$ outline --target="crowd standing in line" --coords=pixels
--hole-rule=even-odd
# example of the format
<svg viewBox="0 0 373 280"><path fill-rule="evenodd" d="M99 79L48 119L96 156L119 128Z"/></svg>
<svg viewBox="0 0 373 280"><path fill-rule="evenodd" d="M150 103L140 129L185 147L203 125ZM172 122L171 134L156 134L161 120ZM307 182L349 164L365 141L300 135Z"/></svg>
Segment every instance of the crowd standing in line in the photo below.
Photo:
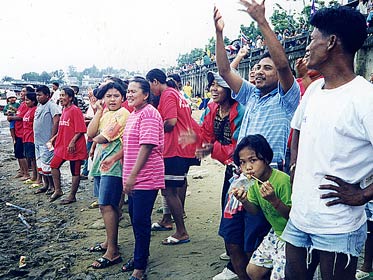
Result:
<svg viewBox="0 0 373 280"><path fill-rule="evenodd" d="M69 160L72 183L70 194L59 202L63 204L75 203L81 175L88 176L87 167L81 168L88 155L94 159L89 175L95 179L93 189L106 229L106 239L88 250L104 254L90 265L95 269L102 269L122 262L118 247L118 226L124 194L128 195L129 210L135 241L133 255L122 267L123 272L133 271L130 280L146 279L148 266L151 231L172 231L172 218L177 230L162 241L162 245L181 245L191 241L184 222L184 207L187 184L186 178L190 165L200 165L200 159L208 155L226 165L221 201L221 218L219 233L224 239L226 252L221 255L230 260L226 268L212 279L312 279L316 268L319 264L322 279L362 279L372 273L373 245L372 225L373 205L373 96L372 75L370 83L354 73L353 63L355 54L367 37L365 18L358 11L343 7L321 9L310 19L314 29L304 58L297 61L296 66L300 79L295 79L278 36L270 27L265 17L265 2L240 0L243 10L257 22L268 50L250 72L246 81L234 70L248 51L242 48L234 61L229 63L223 40L224 20L216 6L213 14L216 36L216 61L219 73L208 71L207 78L211 99L198 125L191 117L191 109L184 95L192 95L192 88L182 87L179 75L167 75L160 69L151 69L145 77L136 77L126 82L111 76L97 89L91 92L90 116L84 119L85 109L77 106L78 87L65 87L59 91L59 83L54 83L52 93L46 85L35 88L26 85L21 92L21 103L16 102L15 93L7 92L8 105L4 110L9 122L15 153L20 169L15 177L39 187L34 194L45 193L51 195L48 201L53 202L62 196L60 167ZM159 189L164 197L164 215L161 221L151 224L151 215ZM289 170L290 178L284 171L288 141L291 142ZM357 271L357 260L365 245L364 264ZM86 131L93 144L88 146L84 135ZM242 178L246 187L233 187ZM290 138L290 123L295 132ZM30 177L29 166L33 169Z"/></svg>

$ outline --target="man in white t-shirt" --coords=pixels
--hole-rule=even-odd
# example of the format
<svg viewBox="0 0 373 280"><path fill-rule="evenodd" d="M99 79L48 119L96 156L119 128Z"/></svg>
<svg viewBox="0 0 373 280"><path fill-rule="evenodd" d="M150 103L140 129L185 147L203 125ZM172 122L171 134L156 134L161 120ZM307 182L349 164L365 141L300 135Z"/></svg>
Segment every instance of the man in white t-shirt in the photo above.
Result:
<svg viewBox="0 0 373 280"><path fill-rule="evenodd" d="M53 82L52 85L52 91L51 100L57 104L58 106L60 102L60 100L59 102L60 96L59 83L57 82Z"/></svg>
<svg viewBox="0 0 373 280"><path fill-rule="evenodd" d="M309 55L307 67L319 71L325 77L310 85L292 120L292 127L299 131L299 141L295 145L297 153L290 170L295 170L290 218L282 236L286 243L286 279L312 279L315 266L305 260L320 261L322 279L355 279L355 273L358 257L362 251L367 233L364 205L373 198L373 86L363 78L354 74L354 56L357 50L361 48L367 36L364 17L358 12L347 7L320 9L311 19L310 23L315 27L311 35L311 41L307 49Z"/></svg>

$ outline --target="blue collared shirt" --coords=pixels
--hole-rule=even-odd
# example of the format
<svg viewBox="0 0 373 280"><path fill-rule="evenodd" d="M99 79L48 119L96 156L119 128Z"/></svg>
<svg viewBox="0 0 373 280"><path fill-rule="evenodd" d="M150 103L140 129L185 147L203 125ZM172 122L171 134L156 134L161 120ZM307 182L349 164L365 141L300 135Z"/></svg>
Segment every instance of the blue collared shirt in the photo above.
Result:
<svg viewBox="0 0 373 280"><path fill-rule="evenodd" d="M285 93L279 82L277 88L260 98L260 90L245 80L244 80L238 93L232 92L232 97L240 103L246 106L245 113L242 123L238 139L238 144L244 136L255 134L260 134L264 136L272 148L274 155L272 162L281 162L285 159L286 147L290 129L290 122L299 103L300 97L300 89L298 84L294 78L293 86Z"/></svg>

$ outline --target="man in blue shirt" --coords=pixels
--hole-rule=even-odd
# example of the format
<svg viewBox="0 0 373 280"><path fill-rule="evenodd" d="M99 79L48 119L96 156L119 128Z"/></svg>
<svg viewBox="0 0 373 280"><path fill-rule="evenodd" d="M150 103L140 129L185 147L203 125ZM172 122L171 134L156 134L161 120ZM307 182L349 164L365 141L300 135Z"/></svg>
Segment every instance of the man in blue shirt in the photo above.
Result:
<svg viewBox="0 0 373 280"><path fill-rule="evenodd" d="M276 35L270 27L265 17L264 0L260 5L255 1L240 0L240 2L244 7L243 11L247 12L257 23L268 48L268 53L263 56L256 66L255 71L255 87L230 68L230 64L225 49L223 37L224 22L218 8L214 8L214 17L216 33L216 60L219 73L233 91L232 97L242 104L246 106L246 109L237 143L244 137L251 134L260 134L264 136L270 145L274 153L272 164L273 168L283 169L287 142L290 130L290 122L299 103L300 95L300 89L292 73L284 50ZM248 261L243 246L247 254L251 254L256 242L255 237L259 234L253 234L250 240L250 232L255 232L259 226L253 226L252 220L261 218L253 216L251 220L251 225L246 222L241 226L245 228L245 244L241 244L230 237L236 233L232 229L236 227L236 223L243 222L236 219L229 221L222 219L219 232L223 237L235 271L241 280L247 277L245 269ZM234 279L223 275L216 275L213 280L228 279Z"/></svg>

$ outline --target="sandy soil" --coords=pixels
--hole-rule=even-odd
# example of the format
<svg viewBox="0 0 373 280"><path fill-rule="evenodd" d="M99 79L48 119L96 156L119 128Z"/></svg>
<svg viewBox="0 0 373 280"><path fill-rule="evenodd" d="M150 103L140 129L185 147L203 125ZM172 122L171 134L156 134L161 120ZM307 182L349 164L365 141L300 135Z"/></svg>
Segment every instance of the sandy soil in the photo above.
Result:
<svg viewBox="0 0 373 280"><path fill-rule="evenodd" d="M92 190L93 184L90 180L82 181L77 197L77 202L66 206L59 205L59 200L52 203L48 202L48 197L43 194L34 195L34 190L16 179L12 179L17 169L17 165L13 155L7 128L2 122L0 144L0 177L1 181L0 212L1 221L0 234L0 279L127 279L130 274L120 272L120 264L103 270L94 270L88 267L95 259L102 256L98 253L89 253L86 249L96 243L104 240L105 232L100 214L97 209L88 209L89 204L93 201ZM224 173L224 166L207 157L200 167L192 167L188 179L189 184L185 210L187 215L185 222L191 239L190 243L174 246L164 246L160 242L172 232L156 232L152 233L148 279L210 279L224 268L225 262L218 259L219 255L224 252L223 240L217 234L220 217L220 194ZM133 235L129 220L126 205L123 210L124 219L120 222L119 237L120 251L124 261L131 257L133 249ZM63 180L64 192L68 193L70 186L70 178L67 163L63 168ZM35 214L29 214L5 205L6 201L35 211ZM161 198L159 194L153 212L153 222L157 221L162 217L156 210L161 206ZM21 212L32 228L27 229L17 216ZM23 269L18 268L20 256L26 256L26 265Z"/></svg>

